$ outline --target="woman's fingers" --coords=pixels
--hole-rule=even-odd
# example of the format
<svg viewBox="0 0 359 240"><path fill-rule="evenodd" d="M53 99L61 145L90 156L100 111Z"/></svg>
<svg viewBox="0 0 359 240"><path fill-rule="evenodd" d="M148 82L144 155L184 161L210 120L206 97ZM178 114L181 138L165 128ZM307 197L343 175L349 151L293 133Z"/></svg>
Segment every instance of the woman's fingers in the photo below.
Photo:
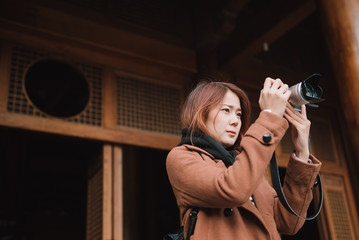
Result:
<svg viewBox="0 0 359 240"><path fill-rule="evenodd" d="M287 104L285 112L287 113L294 118L295 118L299 120L303 120L303 121L307 120L306 110L305 105L301 105L301 110L300 112L293 107L290 103L287 103Z"/></svg>
<svg viewBox="0 0 359 240"><path fill-rule="evenodd" d="M299 112L294 109L288 102L285 111L284 117L292 124L296 126L299 124L303 123L304 120Z"/></svg>
<svg viewBox="0 0 359 240"><path fill-rule="evenodd" d="M272 92L276 92L283 86L283 82L279 79L278 78L274 80L271 87L270 88Z"/></svg>
<svg viewBox="0 0 359 240"><path fill-rule="evenodd" d="M299 116L300 115L302 114L298 112L291 104L287 102L286 105L286 112L288 112L290 114Z"/></svg>
<svg viewBox="0 0 359 240"><path fill-rule="evenodd" d="M285 112L283 116L289 121L292 125L297 126L300 124L300 119L297 118L296 119L294 115L287 112Z"/></svg>
<svg viewBox="0 0 359 240"><path fill-rule="evenodd" d="M307 118L306 111L306 109L304 105L301 106L301 112L297 111L293 106L288 103L287 104L285 111L284 117L291 123L292 127L291 129L292 141L298 158L303 159L308 159L309 157L309 148L308 141L311 123Z"/></svg>
<svg viewBox="0 0 359 240"><path fill-rule="evenodd" d="M287 107L286 107L284 116L288 121L299 129L307 129L307 131L309 131L311 123L307 118L306 114L306 110L305 106L301 106L301 113L300 113L296 110L288 103L287 102Z"/></svg>
<svg viewBox="0 0 359 240"><path fill-rule="evenodd" d="M283 86L283 83L279 78L275 79L269 77L268 76L265 80L264 84L263 89L269 89L276 90Z"/></svg>
<svg viewBox="0 0 359 240"><path fill-rule="evenodd" d="M301 114L306 118L307 118L306 107L304 104L302 105L301 106Z"/></svg>
<svg viewBox="0 0 359 240"><path fill-rule="evenodd" d="M288 99L290 95L290 90L288 90L289 88L287 84L283 84L278 90L278 91L280 94L284 94L285 98L286 97L288 96L285 96L289 94Z"/></svg>
<svg viewBox="0 0 359 240"><path fill-rule="evenodd" d="M278 81L276 84L276 80L269 77L268 76L265 80L264 85L262 91L268 92L276 88L278 88L279 84Z"/></svg>
<svg viewBox="0 0 359 240"><path fill-rule="evenodd" d="M281 116L283 116L284 112L285 112L286 104L289 98L291 93L288 88L288 85L284 84L281 80L277 78L278 79L269 78L269 77L265 79L264 85L260 95L259 103L262 110L264 109L268 109L277 114Z"/></svg>

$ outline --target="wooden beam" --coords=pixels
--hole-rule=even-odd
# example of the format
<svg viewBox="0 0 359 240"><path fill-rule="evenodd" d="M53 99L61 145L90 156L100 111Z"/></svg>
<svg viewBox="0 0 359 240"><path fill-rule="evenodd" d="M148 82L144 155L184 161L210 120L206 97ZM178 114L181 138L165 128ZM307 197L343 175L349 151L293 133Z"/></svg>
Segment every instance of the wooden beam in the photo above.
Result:
<svg viewBox="0 0 359 240"><path fill-rule="evenodd" d="M180 136L167 134L154 133L122 127L110 128L105 128L74 123L63 120L52 118L53 119L42 118L18 114L0 112L0 126L11 127L20 129L37 131L57 134L82 138L122 144L126 144L166 150L169 150L176 146L180 140Z"/></svg>
<svg viewBox="0 0 359 240"><path fill-rule="evenodd" d="M196 56L193 50L177 46L161 41L136 34L117 28L111 26L88 20L52 9L48 8L24 3L19 11L18 5L7 3L2 9L0 6L0 23L1 27L16 30L20 33L29 31L43 35L48 35L46 39L57 39L66 42L70 41L74 44L79 44L90 48L99 49L122 55L142 61L153 62L157 64L183 71L196 72ZM24 19L24 15L29 17Z"/></svg>
<svg viewBox="0 0 359 240"><path fill-rule="evenodd" d="M231 69L235 69L242 62L260 52L263 48L264 41L269 44L275 42L279 38L288 32L297 25L309 16L315 12L316 6L314 1L310 0L304 2L300 2L300 5L293 8L291 10L288 14L275 23L268 29L259 34L253 39L246 41L239 40L244 36L242 35L238 35L229 41L225 43L219 50L219 55L221 63L221 69L225 71L231 71ZM245 34L250 30L243 29L238 29L241 33ZM263 19L259 20L259 22L264 22L268 20L266 15ZM240 45L239 42L243 42ZM233 56L233 51L235 53Z"/></svg>

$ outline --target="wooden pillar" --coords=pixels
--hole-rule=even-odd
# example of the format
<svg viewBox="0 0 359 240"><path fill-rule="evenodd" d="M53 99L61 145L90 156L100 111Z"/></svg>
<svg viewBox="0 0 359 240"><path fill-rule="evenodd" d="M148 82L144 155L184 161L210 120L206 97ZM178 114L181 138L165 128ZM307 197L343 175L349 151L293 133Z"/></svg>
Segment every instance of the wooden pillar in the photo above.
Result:
<svg viewBox="0 0 359 240"><path fill-rule="evenodd" d="M111 144L104 144L103 149L103 214L102 219L103 217L102 226L102 240L113 240L113 198L114 200L113 191L113 148Z"/></svg>
<svg viewBox="0 0 359 240"><path fill-rule="evenodd" d="M353 188L356 189L356 199L358 204L358 192L357 177L359 166L359 13L359 1L355 0L318 0L318 9L320 12L331 56L336 78L339 95L338 100L340 99L342 108L344 115L348 132L348 136L351 147L351 156L348 160L349 168L353 177Z"/></svg>
<svg viewBox="0 0 359 240"><path fill-rule="evenodd" d="M113 234L114 240L123 240L124 236L123 235L123 223L124 225L123 218L123 151L122 147L114 145L114 159L113 168L114 168L113 172L114 178L113 177L114 195L114 217L113 221L114 227Z"/></svg>
<svg viewBox="0 0 359 240"><path fill-rule="evenodd" d="M104 144L103 151L103 217L102 236L102 240L123 240L123 177L122 172L123 152L121 147L119 146L108 144Z"/></svg>

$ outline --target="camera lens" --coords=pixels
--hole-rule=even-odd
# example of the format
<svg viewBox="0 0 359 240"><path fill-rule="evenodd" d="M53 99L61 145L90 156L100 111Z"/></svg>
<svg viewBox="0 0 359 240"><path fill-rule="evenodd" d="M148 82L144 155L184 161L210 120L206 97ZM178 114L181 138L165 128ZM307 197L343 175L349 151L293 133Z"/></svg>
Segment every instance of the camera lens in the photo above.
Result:
<svg viewBox="0 0 359 240"><path fill-rule="evenodd" d="M297 107L303 104L310 104L313 106L315 106L311 103L315 103L321 101L325 99L321 99L323 92L322 88L318 85L319 80L321 76L318 74L313 74L313 75L309 77L305 80L289 88L291 91L291 95L289 99L289 102L295 107Z"/></svg>
<svg viewBox="0 0 359 240"><path fill-rule="evenodd" d="M315 93L314 89L313 88L310 84L304 84L305 86L305 95L308 97L314 97Z"/></svg>
<svg viewBox="0 0 359 240"><path fill-rule="evenodd" d="M318 86L313 86L312 84L308 83L304 83L305 90L305 94L304 95L309 98L313 98L317 99L321 97L322 91L320 87Z"/></svg>

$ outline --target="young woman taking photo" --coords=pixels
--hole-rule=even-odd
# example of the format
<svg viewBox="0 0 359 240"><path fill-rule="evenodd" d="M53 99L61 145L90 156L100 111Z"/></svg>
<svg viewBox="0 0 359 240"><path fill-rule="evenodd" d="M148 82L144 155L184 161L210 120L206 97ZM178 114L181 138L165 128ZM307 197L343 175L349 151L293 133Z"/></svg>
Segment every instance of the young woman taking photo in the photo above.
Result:
<svg viewBox="0 0 359 240"><path fill-rule="evenodd" d="M168 175L176 198L184 228L184 236L186 236L189 224L190 213L194 208L199 209L198 216L191 240L244 240L281 239L280 234L294 235L304 224L304 220L293 215L286 210L280 202L275 191L267 181L264 175L275 149L291 123L291 131L292 141L295 149L290 157L283 185L283 190L288 201L293 209L302 216L305 216L309 205L312 199L312 189L321 165L319 161L309 153L308 137L310 129L310 122L307 118L305 106L301 106L301 112L296 111L288 102L291 93L286 85L279 79L266 78L260 95L259 104L261 111L255 122L249 128L250 116L250 104L245 92L233 84L224 82L202 81L197 86L189 95L184 105L182 113L182 123L184 127L182 139L179 145L171 150L166 161Z"/></svg>

